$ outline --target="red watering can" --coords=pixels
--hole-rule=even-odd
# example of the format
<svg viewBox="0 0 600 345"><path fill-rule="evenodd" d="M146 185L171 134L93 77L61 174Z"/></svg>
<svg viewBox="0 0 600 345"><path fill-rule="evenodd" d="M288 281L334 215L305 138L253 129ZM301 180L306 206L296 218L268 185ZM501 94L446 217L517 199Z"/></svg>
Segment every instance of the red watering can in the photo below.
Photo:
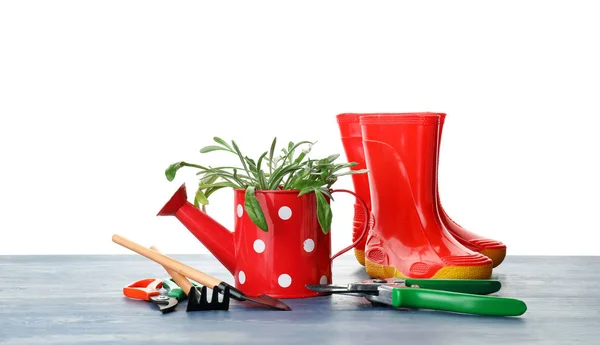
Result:
<svg viewBox="0 0 600 345"><path fill-rule="evenodd" d="M258 190L255 194L264 213L268 226L268 231L264 231L254 224L244 208L246 190L234 189L233 213L235 218L235 231L231 232L205 213L187 201L186 187L182 185L157 215L162 216L175 216L227 269L235 277L235 286L251 297L266 294L276 298L297 298L318 296L318 292L307 289L306 285L331 283L333 259L353 248L366 235L367 221L360 237L351 245L331 257L331 232L325 234L318 223L316 198L314 192L298 196L298 190ZM345 192L354 195L368 214L365 202L353 192L346 190L333 190L331 192Z"/></svg>

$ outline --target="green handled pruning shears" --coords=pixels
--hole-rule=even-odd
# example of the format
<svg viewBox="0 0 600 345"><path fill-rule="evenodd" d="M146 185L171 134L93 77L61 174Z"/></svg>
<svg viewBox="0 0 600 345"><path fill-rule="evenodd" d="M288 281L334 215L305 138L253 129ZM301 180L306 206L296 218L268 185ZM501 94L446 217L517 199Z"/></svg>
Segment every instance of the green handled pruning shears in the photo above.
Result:
<svg viewBox="0 0 600 345"><path fill-rule="evenodd" d="M495 280L441 279L404 279L390 278L388 279L374 279L356 283L351 283L346 286L332 285L306 285L308 289L326 294L340 293L358 295L365 298L375 305L381 304L399 308L412 308L427 309L481 315L506 316L520 316L528 309L523 301L516 299L491 296L483 296L499 291L501 287L500 282Z"/></svg>
<svg viewBox="0 0 600 345"><path fill-rule="evenodd" d="M162 281L162 288L166 290L167 292L167 296L170 297L174 298L180 301L184 300L188 298L187 294L183 290L174 280L175 279L169 278L171 279L166 279ZM191 283L195 286L199 285L194 282Z"/></svg>

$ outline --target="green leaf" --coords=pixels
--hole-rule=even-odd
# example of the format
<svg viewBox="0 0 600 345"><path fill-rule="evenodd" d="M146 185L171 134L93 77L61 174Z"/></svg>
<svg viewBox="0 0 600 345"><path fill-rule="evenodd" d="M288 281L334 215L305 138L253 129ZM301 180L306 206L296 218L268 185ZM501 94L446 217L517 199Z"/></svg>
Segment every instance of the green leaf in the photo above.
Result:
<svg viewBox="0 0 600 345"><path fill-rule="evenodd" d="M336 160L336 159L340 157L340 154L335 154L328 156L326 159L327 161L331 163L332 162Z"/></svg>
<svg viewBox="0 0 600 345"><path fill-rule="evenodd" d="M206 174L205 177L200 180L200 184L203 185L209 185L215 182L219 177L220 176L216 174L210 175Z"/></svg>
<svg viewBox="0 0 600 345"><path fill-rule="evenodd" d="M311 186L303 188L302 188L298 194L298 197L311 192L315 191L315 188Z"/></svg>
<svg viewBox="0 0 600 345"><path fill-rule="evenodd" d="M203 147L200 151L200 153L206 153L208 152L221 150L224 151L230 151L220 146L211 145L209 146Z"/></svg>
<svg viewBox="0 0 600 345"><path fill-rule="evenodd" d="M302 167L298 165L289 165L287 166L282 166L276 170L270 178L269 180L269 184L268 188L272 190L277 188L285 175L292 172L297 170L302 169Z"/></svg>
<svg viewBox="0 0 600 345"><path fill-rule="evenodd" d="M183 167L183 162L177 162L172 164L165 170L165 174L168 181L173 181L175 177L178 170L182 167Z"/></svg>
<svg viewBox="0 0 600 345"><path fill-rule="evenodd" d="M289 159L289 163L291 164L292 163L292 159L290 157L291 154L293 157L293 152L300 146L304 144L310 144L311 146L315 143L308 141L302 141L295 144L294 145L291 141L288 145L288 150L284 149L281 150L286 154L281 159L285 161ZM289 146L292 145L294 146Z"/></svg>
<svg viewBox="0 0 600 345"><path fill-rule="evenodd" d="M337 183L338 177L336 175L330 175L326 177L325 181L328 187L331 187L336 181Z"/></svg>
<svg viewBox="0 0 600 345"><path fill-rule="evenodd" d="M295 190L296 189L303 190L306 188L317 188L324 184L320 181L310 180L302 180L300 181L299 181L293 186Z"/></svg>
<svg viewBox="0 0 600 345"><path fill-rule="evenodd" d="M294 163L299 163L303 160L307 153L305 152L301 152L299 156L295 159Z"/></svg>
<svg viewBox="0 0 600 345"><path fill-rule="evenodd" d="M306 180L306 177L309 175L310 169L306 167L303 167L300 171L295 174L296 175L292 174L286 183L285 188L286 189L294 189L299 190L303 186L298 186L298 183ZM308 179L307 181L313 181L309 179Z"/></svg>
<svg viewBox="0 0 600 345"><path fill-rule="evenodd" d="M293 163L292 162L294 150L294 144L291 140L288 144L288 148L286 156L286 158L289 164Z"/></svg>
<svg viewBox="0 0 600 345"><path fill-rule="evenodd" d="M315 191L317 202L317 215L318 221L324 234L327 234L330 230L331 225L332 221L332 214L331 209L329 204L321 192L322 191Z"/></svg>
<svg viewBox="0 0 600 345"><path fill-rule="evenodd" d="M264 214L258 201L255 195L255 190L254 186L250 186L246 189L245 196L245 201L244 206L247 213L255 225L257 225L260 229L264 231L268 231L268 226L265 219Z"/></svg>
<svg viewBox="0 0 600 345"><path fill-rule="evenodd" d="M339 177L347 175L360 174L366 173L370 170L366 169L362 169L358 170L352 170L342 173L334 175Z"/></svg>
<svg viewBox="0 0 600 345"><path fill-rule="evenodd" d="M326 166L322 166L321 169L321 180L325 181L328 175L328 168Z"/></svg>
<svg viewBox="0 0 600 345"><path fill-rule="evenodd" d="M267 180L266 180L264 172L261 170L259 170L258 175L258 177L260 188L264 190L268 188L267 186L268 186Z"/></svg>
<svg viewBox="0 0 600 345"><path fill-rule="evenodd" d="M198 187L201 189L205 189L211 187L228 187L237 188L237 185L227 181L223 181L225 182L220 182L208 184L202 184Z"/></svg>
<svg viewBox="0 0 600 345"><path fill-rule="evenodd" d="M195 198L195 202L200 203L198 204L206 205L208 204L208 200L206 196L202 190L203 189L199 187L196 193Z"/></svg>
<svg viewBox="0 0 600 345"><path fill-rule="evenodd" d="M261 171L262 162L265 157L269 153L265 151L259 158L256 166L257 171Z"/></svg>
<svg viewBox="0 0 600 345"><path fill-rule="evenodd" d="M269 153L269 170L270 174L272 174L273 168L272 163L273 165L273 157L276 144L276 137L274 137L274 138L271 145Z"/></svg>
<svg viewBox="0 0 600 345"><path fill-rule="evenodd" d="M317 166L325 166L329 167L331 164L331 163L327 158L323 158L323 159L318 160L318 162Z"/></svg>
<svg viewBox="0 0 600 345"><path fill-rule="evenodd" d="M331 194L329 190L330 189L324 188L326 187L322 187L318 189L322 192L321 193L329 197L331 201L334 201L334 199Z"/></svg>
<svg viewBox="0 0 600 345"><path fill-rule="evenodd" d="M233 152L233 149L222 139L218 137L214 137L213 140L218 143L229 149L229 151Z"/></svg>
<svg viewBox="0 0 600 345"><path fill-rule="evenodd" d="M255 177L259 177L258 176L257 166L254 160L246 156L245 159L246 163L247 162L250 169L250 170Z"/></svg>
<svg viewBox="0 0 600 345"><path fill-rule="evenodd" d="M251 175L246 164L246 162L239 148L235 142L235 141L232 140L232 144L235 151L239 157L240 160L244 168L248 175L248 176Z"/></svg>
<svg viewBox="0 0 600 345"><path fill-rule="evenodd" d="M351 168L358 165L359 164L355 162L351 162L351 163L338 164L336 165L332 168L332 172L335 172L345 168Z"/></svg>
<svg viewBox="0 0 600 345"><path fill-rule="evenodd" d="M334 200L331 194L327 188L318 186L316 187L312 186L308 186L302 189L301 189L298 195L298 197L303 195L314 191L315 193L316 194L321 193L327 196L332 200Z"/></svg>
<svg viewBox="0 0 600 345"><path fill-rule="evenodd" d="M298 181L298 177L296 174L297 171L293 171L295 172L290 173L287 179L285 179L285 183L283 179L280 185L282 184L282 189L284 190L288 190L295 189L297 188L291 188L291 186Z"/></svg>
<svg viewBox="0 0 600 345"><path fill-rule="evenodd" d="M200 167L206 170L206 172L201 172L197 174L205 174L204 177L205 179L211 176L217 175L223 179L228 181L237 183L239 186L239 188L244 188L247 182L243 180L251 180L253 179L246 175L241 175L237 174L236 177L235 175L222 169L231 168L235 172L237 168L233 167L226 167L208 168Z"/></svg>
<svg viewBox="0 0 600 345"><path fill-rule="evenodd" d="M206 173L204 179L215 176L220 178L233 184L236 185L236 188L243 188L244 184L244 180L243 182L239 177L244 177L239 175L236 177L229 173L219 172L208 172L210 173Z"/></svg>
<svg viewBox="0 0 600 345"><path fill-rule="evenodd" d="M237 170L238 169L233 169L233 173L232 178L235 180L240 182L241 184L241 182L238 177Z"/></svg>

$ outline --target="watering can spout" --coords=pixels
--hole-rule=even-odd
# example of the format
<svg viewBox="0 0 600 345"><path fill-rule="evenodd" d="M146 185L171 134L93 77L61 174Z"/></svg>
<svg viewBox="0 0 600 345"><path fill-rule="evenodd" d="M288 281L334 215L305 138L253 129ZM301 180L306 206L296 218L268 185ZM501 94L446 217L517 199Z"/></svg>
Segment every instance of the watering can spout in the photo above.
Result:
<svg viewBox="0 0 600 345"><path fill-rule="evenodd" d="M171 216L176 215L177 211L188 202L187 199L187 192L184 183L175 193L171 198L159 212L156 216Z"/></svg>
<svg viewBox="0 0 600 345"><path fill-rule="evenodd" d="M158 213L157 216L174 216L204 245L227 269L230 273L235 274L235 254L233 237L233 233L231 232L216 221L187 201L187 193L184 183Z"/></svg>

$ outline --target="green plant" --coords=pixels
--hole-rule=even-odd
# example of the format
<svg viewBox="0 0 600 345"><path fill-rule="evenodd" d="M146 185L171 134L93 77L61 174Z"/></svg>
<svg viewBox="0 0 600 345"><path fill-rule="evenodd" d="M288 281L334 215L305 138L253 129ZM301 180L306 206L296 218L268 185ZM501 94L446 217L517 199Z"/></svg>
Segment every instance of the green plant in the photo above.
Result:
<svg viewBox="0 0 600 345"><path fill-rule="evenodd" d="M184 167L195 168L201 170L195 174L201 176L194 200L194 205L204 211L210 196L219 189L229 187L245 190L245 208L252 221L263 231L269 231L263 211L255 195L256 190L299 190L298 196L313 192L316 196L318 221L323 232L328 233L330 229L332 218L332 212L326 197L333 199L330 192L332 186L340 176L355 174L366 173L368 169L356 170L350 170L358 163L333 163L340 155L336 154L320 159L312 159L308 157L314 142L302 141L297 143L289 142L287 146L281 149L281 154L276 155L277 137L273 139L269 150L264 152L257 160L244 156L234 140L229 144L219 137L214 137L215 145L210 145L201 149L200 153L222 151L236 155L242 166L225 166L215 167L199 165L181 161L171 164L165 171L166 178L170 181L174 179L178 170ZM302 145L307 146L297 154ZM351 169L343 173L342 169Z"/></svg>

